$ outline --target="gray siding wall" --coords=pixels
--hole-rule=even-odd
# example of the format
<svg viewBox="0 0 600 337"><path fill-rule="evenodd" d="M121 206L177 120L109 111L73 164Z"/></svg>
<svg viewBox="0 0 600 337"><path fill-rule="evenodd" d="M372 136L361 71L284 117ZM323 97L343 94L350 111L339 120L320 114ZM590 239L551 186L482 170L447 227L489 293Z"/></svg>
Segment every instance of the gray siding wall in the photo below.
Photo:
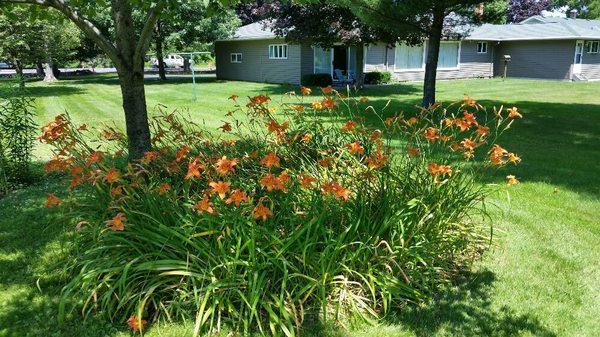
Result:
<svg viewBox="0 0 600 337"><path fill-rule="evenodd" d="M280 83L286 83L299 84L301 72L301 45L288 45L288 58L279 60L269 59L268 48L269 44L280 44L285 42L279 39L272 40L227 41L219 41L215 42L216 65L216 74L218 79L237 80L257 82ZM230 53L242 53L243 60L242 63L230 63Z"/></svg>
<svg viewBox="0 0 600 337"><path fill-rule="evenodd" d="M575 49L575 40L567 40L565 41L520 41L502 42L498 47L495 53L496 69L495 75L502 75L503 71L503 62L501 59L503 55L511 55L512 60L508 65L507 77L513 77L570 80Z"/></svg>
<svg viewBox="0 0 600 337"><path fill-rule="evenodd" d="M301 48L301 75L310 74L314 73L314 51L311 45L302 45Z"/></svg>
<svg viewBox="0 0 600 337"><path fill-rule="evenodd" d="M582 69L581 74L585 76L588 80L600 80L600 53L593 54L589 54L586 52L584 52L583 57Z"/></svg>
<svg viewBox="0 0 600 337"><path fill-rule="evenodd" d="M478 43L474 42L461 41L461 47L459 65L458 69L446 70L440 69L437 73L437 79L451 79L481 77L489 77L493 76L493 44L488 42L488 52L485 54L478 54L476 48ZM424 71L397 71L394 69L395 57L395 48L387 48L387 63L386 60L386 44L377 44L368 46L365 61L365 71L387 71L391 72L394 78L401 81L418 81L424 79Z"/></svg>

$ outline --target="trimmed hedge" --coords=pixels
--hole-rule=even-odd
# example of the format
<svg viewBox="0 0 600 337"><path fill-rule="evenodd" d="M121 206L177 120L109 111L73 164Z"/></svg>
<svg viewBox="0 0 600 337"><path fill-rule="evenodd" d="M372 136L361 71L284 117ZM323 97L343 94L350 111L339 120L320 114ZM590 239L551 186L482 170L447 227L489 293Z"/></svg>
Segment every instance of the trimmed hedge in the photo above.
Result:
<svg viewBox="0 0 600 337"><path fill-rule="evenodd" d="M369 72L365 74L365 78L364 80L365 84L386 84L391 82L391 73L387 72Z"/></svg>
<svg viewBox="0 0 600 337"><path fill-rule="evenodd" d="M333 84L333 81L331 75L326 73L318 73L314 74L306 74L302 76L301 80L301 84L304 86L311 86L326 87Z"/></svg>

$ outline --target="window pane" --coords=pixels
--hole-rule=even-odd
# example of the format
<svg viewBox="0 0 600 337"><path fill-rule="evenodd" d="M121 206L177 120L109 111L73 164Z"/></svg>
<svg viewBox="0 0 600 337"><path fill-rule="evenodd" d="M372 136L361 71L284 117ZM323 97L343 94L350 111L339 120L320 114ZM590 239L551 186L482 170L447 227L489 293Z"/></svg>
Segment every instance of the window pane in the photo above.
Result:
<svg viewBox="0 0 600 337"><path fill-rule="evenodd" d="M314 73L325 73L330 74L332 68L331 49L325 49L318 47L314 47L314 57L315 55L314 64Z"/></svg>
<svg viewBox="0 0 600 337"><path fill-rule="evenodd" d="M443 68L456 68L458 65L458 54L459 44L453 42L451 43L442 43L440 46L439 59L438 63L438 67Z"/></svg>
<svg viewBox="0 0 600 337"><path fill-rule="evenodd" d="M421 69L423 65L423 46L417 46L397 45L395 49L395 69Z"/></svg>

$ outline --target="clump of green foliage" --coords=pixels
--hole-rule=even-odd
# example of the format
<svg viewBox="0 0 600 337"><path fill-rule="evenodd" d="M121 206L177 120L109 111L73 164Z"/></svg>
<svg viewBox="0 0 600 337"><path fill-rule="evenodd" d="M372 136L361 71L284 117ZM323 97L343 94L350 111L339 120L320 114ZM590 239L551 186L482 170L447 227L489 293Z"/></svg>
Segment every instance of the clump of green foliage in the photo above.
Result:
<svg viewBox="0 0 600 337"><path fill-rule="evenodd" d="M391 82L391 73L389 72L381 72L375 71L377 72L371 72L365 73L365 77L364 80L365 84L373 84L375 85L380 84L386 84Z"/></svg>
<svg viewBox="0 0 600 337"><path fill-rule="evenodd" d="M30 182L32 178L31 166L32 154L37 130L34 115L34 99L28 95L23 80L18 77L9 81L4 81L0 89L0 194L9 191L13 186Z"/></svg>
<svg viewBox="0 0 600 337"><path fill-rule="evenodd" d="M101 143L89 143L97 133L86 125L76 126L63 114L46 125L40 139L54 147L56 156L45 165L48 171L59 171L70 176L69 190L78 189L90 199L73 203L50 194L45 206L59 206L72 216L71 207L79 214L76 245L78 253L69 264L73 277L64 289L61 317L75 308L86 314L101 313L116 321L127 322L134 331L143 330L147 321L192 319L196 321L195 334L216 330L226 325L239 332L295 336L309 314L317 315L323 322L351 323L357 320L371 322L405 302L423 302L478 257L490 242L485 217L480 208L488 188L473 181L486 167L507 165L518 162L517 157L496 144L494 139L511 125L518 111L506 115L502 110L488 112L470 98L445 108L436 105L410 116L398 115L384 119L378 128L361 122L364 114L378 114L365 98L349 98L326 86L319 97L311 96L311 88L302 87L299 94L289 94L290 101L275 107L268 96L258 95L240 103L234 94L230 120L213 133L176 114L162 114L152 120L154 149L134 162L126 162L126 137L112 127L100 131ZM322 114L327 114L333 123L322 123ZM392 152L392 143L402 144L400 149Z"/></svg>

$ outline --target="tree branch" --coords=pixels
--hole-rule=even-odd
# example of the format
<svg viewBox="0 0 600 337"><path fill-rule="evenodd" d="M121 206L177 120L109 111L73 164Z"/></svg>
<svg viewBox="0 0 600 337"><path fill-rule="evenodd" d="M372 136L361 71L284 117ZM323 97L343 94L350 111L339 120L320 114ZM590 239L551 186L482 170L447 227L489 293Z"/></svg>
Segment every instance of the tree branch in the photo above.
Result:
<svg viewBox="0 0 600 337"><path fill-rule="evenodd" d="M166 3L164 0L160 0L151 7L148 11L147 17L143 28L140 35L136 48L135 52L134 57L136 64L143 58L145 53L149 47L154 28L158 20L161 13L165 7ZM143 67L143 61L142 64Z"/></svg>
<svg viewBox="0 0 600 337"><path fill-rule="evenodd" d="M81 16L78 12L73 9L63 0L1 0L0 4L5 3L28 4L36 5L55 8L69 19L76 25L106 53L110 57L112 61L118 64L120 63L117 51L115 47L92 22Z"/></svg>

